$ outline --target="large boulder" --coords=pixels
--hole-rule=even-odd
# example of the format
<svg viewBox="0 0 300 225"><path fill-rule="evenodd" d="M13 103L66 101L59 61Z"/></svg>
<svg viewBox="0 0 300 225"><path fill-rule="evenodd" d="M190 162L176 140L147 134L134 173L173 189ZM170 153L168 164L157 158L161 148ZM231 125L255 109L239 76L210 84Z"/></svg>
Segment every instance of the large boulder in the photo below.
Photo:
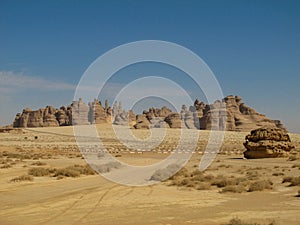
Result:
<svg viewBox="0 0 300 225"><path fill-rule="evenodd" d="M264 158L269 158L284 157L288 156L290 151L294 148L293 144L291 142L290 138L285 129L271 127L262 127L264 128L259 128L251 131L251 133L245 137L246 140L244 144L247 150L244 153L244 157L249 159Z"/></svg>

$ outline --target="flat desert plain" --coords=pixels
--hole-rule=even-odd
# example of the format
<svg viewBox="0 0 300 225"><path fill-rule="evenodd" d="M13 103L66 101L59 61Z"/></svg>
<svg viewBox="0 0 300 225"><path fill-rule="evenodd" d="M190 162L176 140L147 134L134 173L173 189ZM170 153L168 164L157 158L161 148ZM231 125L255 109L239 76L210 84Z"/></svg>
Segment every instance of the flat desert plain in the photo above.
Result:
<svg viewBox="0 0 300 225"><path fill-rule="evenodd" d="M88 165L77 147L73 133L73 127L60 127L56 128L29 128L0 134L0 225L26 225L39 224L43 225L60 224L131 225L135 224L176 225L183 224L212 225L229 224L230 220L234 218L242 220L246 224L271 224L296 225L300 223L300 198L298 197L300 188L300 161L297 154L292 155L288 158L259 159L249 160L243 159L243 142L247 133L241 132L226 132L223 144L216 158L206 171L200 173L198 166L209 137L209 131L196 131L199 138L195 151L186 166L175 175L163 182L149 186L125 186L107 180L92 170ZM133 165L149 165L160 161L168 156L177 146L180 129L167 129L165 138L162 143L151 151L134 150L121 143L109 125L97 125L101 140L107 150L117 159ZM133 135L142 140L150 135L149 130L132 130ZM296 147L295 152L300 150L300 134L290 134L292 141ZM115 168L105 168L110 171Z"/></svg>

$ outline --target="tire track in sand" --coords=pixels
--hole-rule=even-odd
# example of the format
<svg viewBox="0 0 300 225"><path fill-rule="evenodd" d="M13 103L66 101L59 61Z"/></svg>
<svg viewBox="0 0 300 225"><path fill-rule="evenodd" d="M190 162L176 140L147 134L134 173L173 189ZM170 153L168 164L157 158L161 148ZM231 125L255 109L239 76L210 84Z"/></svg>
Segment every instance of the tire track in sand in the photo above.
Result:
<svg viewBox="0 0 300 225"><path fill-rule="evenodd" d="M100 197L96 203L91 210L90 210L83 216L74 222L73 224L79 224L79 222L80 222L86 218L96 210L106 196L114 189L120 185L118 185L116 184L109 188L109 190L105 191Z"/></svg>

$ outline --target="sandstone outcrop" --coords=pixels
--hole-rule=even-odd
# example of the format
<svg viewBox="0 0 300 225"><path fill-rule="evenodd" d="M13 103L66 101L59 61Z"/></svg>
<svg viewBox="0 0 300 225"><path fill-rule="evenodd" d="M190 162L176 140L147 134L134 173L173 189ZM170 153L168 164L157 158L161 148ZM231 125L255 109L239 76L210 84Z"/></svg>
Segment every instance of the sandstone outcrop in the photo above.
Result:
<svg viewBox="0 0 300 225"><path fill-rule="evenodd" d="M39 110L24 109L22 113L17 114L13 123L13 127L36 127L61 126L108 123L112 122L117 125L128 125L131 127L138 123L137 128L158 127L182 128L211 130L250 131L262 127L268 127L285 129L282 123L278 120L271 120L264 115L257 112L252 108L243 103L241 97L230 95L221 100L217 100L212 104L207 104L197 99L192 106L188 107L184 105L180 113L176 113L164 106L160 109L151 107L148 111L144 110L142 117L138 117L131 111L122 110L122 102L114 102L113 107L109 107L107 99L104 106L97 99L87 105L80 99L74 102L68 107L63 106L59 109L56 109L51 106Z"/></svg>
<svg viewBox="0 0 300 225"><path fill-rule="evenodd" d="M257 128L266 126L276 128L276 127L284 129L283 125L280 121L276 120L272 120L268 118L264 115L257 112L253 109L243 103L241 97L231 95L226 97L221 101L217 101L213 104L209 105L205 105L204 103L197 101L194 104L198 112L198 115L204 115L201 117L199 117L200 123L200 129L218 129L222 130L224 129L232 131L249 131Z"/></svg>
<svg viewBox="0 0 300 225"><path fill-rule="evenodd" d="M97 124L106 123L110 123L112 119L112 109L108 106L108 102L106 99L105 103L105 107L103 107L101 101L100 101L96 99L94 101L89 103L89 122L93 124L93 123Z"/></svg>
<svg viewBox="0 0 300 225"><path fill-rule="evenodd" d="M88 121L89 115L89 107L83 102L81 98L80 97L79 101L73 101L72 105L72 125L87 125L91 123Z"/></svg>
<svg viewBox="0 0 300 225"><path fill-rule="evenodd" d="M280 128L262 127L264 128L259 128L251 131L251 133L245 137L246 141L244 144L247 150L244 153L244 157L249 159L262 158L269 158L284 157L288 156L289 152L294 148L293 144L292 144L289 136L285 130Z"/></svg>
<svg viewBox="0 0 300 225"><path fill-rule="evenodd" d="M32 110L27 108L23 110L22 114L18 113L13 123L14 128L15 127L46 127L53 126L51 127L59 126L59 124L57 120L55 115L56 113L56 109L51 106L47 106L46 108L37 110Z"/></svg>
<svg viewBox="0 0 300 225"><path fill-rule="evenodd" d="M164 121L168 124L170 128L181 128L182 126L180 114L176 113L172 113L170 114L166 117Z"/></svg>
<svg viewBox="0 0 300 225"><path fill-rule="evenodd" d="M60 126L67 126L72 125L72 108L71 106L67 107L63 106L58 110L57 110L56 114L56 118Z"/></svg>
<svg viewBox="0 0 300 225"><path fill-rule="evenodd" d="M148 119L147 118L145 114L141 114L143 115L137 115L136 118L136 124L134 126L135 129L148 129L150 128L150 124Z"/></svg>
<svg viewBox="0 0 300 225"><path fill-rule="evenodd" d="M125 112L125 111L115 116L115 120L114 120L113 124L118 125L130 126L131 127L135 125L136 123L136 117L134 113L132 112L134 111L129 110L129 112Z"/></svg>

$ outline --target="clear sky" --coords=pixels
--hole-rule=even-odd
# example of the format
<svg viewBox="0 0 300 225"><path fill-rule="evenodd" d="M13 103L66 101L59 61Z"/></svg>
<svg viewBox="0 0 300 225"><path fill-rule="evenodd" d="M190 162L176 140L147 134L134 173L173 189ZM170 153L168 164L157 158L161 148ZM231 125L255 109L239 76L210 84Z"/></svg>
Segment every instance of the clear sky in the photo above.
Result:
<svg viewBox="0 0 300 225"><path fill-rule="evenodd" d="M240 95L246 104L273 119L280 119L290 131L300 133L300 88L300 1L266 1L221 0L215 1L166 1L115 1L26 1L0 0L0 125L10 124L16 113L27 107L35 109L51 105L57 107L68 104L73 100L75 86L86 69L95 59L107 51L119 45L134 41L151 39L174 42L190 49L200 56L212 70L217 78L225 95ZM179 75L178 82L186 85L190 82Z"/></svg>

